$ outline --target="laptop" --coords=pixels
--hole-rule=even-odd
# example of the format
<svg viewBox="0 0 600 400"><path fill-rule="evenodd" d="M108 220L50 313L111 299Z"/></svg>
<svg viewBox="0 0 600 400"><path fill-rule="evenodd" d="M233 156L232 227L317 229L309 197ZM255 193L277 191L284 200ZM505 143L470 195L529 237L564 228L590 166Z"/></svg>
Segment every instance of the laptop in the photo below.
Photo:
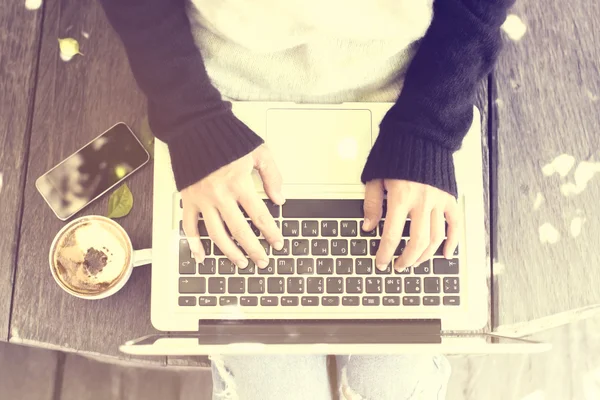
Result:
<svg viewBox="0 0 600 400"><path fill-rule="evenodd" d="M207 255L205 263L197 264L193 259L182 229L182 204L174 182L167 145L158 139L155 143L153 213L153 253L151 299L151 320L154 328L165 333L132 340L119 347L122 352L140 355L276 354L362 354L425 353L464 354L541 352L550 349L548 344L481 333L488 322L490 297L487 282L488 270L485 247L481 127L479 110L474 108L474 120L461 148L455 155L455 167L465 228L453 259L447 261L438 250L432 261L397 272L391 269L381 272L374 265L375 254L381 235L381 225L370 233L361 230L364 187L360 181L362 168L378 133L379 123L393 103L347 103L330 105L258 102L232 102L234 114L263 138L271 150L283 177L286 202L281 208L268 200L258 175L254 175L256 190L265 200L285 239L284 249L275 252L256 230L270 257L270 265L262 271L252 264L245 270L238 270L211 241L199 217L199 228ZM409 237L406 229L395 255L400 255Z"/></svg>

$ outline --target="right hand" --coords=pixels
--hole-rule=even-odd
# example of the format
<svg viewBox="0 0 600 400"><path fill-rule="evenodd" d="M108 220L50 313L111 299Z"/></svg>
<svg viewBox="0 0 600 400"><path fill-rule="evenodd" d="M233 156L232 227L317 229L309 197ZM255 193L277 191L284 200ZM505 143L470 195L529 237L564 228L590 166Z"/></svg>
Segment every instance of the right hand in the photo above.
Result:
<svg viewBox="0 0 600 400"><path fill-rule="evenodd" d="M280 250L283 246L283 236L263 201L256 192L251 174L254 168L259 172L267 195L275 204L282 205L285 201L282 192L282 177L266 145L261 145L251 153L221 168L181 191L183 203L183 227L193 255L197 262L204 263L205 253L198 233L198 215L201 211L210 237L223 253L240 268L247 268L248 260L231 238L225 226L259 268L266 268L270 259L239 208L240 204L256 226L262 233L265 238L275 249Z"/></svg>

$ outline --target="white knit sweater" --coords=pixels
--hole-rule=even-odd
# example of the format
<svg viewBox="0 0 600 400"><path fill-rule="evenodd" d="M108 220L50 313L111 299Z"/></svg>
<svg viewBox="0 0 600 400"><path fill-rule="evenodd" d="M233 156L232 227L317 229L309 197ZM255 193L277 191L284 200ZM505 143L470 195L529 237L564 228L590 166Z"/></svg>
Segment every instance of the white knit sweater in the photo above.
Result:
<svg viewBox="0 0 600 400"><path fill-rule="evenodd" d="M431 22L433 0L190 0L188 13L196 43L204 58L207 71L213 83L226 98L237 100L283 101L322 103L335 103L347 101L395 101L401 89L405 71L416 50L416 41L423 37Z"/></svg>

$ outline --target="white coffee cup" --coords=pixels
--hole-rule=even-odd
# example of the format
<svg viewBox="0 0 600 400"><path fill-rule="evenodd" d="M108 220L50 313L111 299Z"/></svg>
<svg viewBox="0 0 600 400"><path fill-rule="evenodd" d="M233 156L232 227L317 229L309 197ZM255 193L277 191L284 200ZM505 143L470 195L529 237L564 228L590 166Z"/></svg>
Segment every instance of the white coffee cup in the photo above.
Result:
<svg viewBox="0 0 600 400"><path fill-rule="evenodd" d="M81 299L101 299L112 295L120 290L126 283L130 277L134 267L148 264L152 262L152 249L134 250L130 238L122 227L116 222L111 219L101 216L92 215L78 218L70 222L61 229L55 237L50 248L49 257L49 263L52 275L59 286L68 293Z"/></svg>

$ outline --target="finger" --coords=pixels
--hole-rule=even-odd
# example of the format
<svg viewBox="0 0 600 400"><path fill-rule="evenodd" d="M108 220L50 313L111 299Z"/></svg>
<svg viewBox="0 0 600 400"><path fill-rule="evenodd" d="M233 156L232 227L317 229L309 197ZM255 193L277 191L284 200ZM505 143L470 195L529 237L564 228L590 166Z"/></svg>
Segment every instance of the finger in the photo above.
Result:
<svg viewBox="0 0 600 400"><path fill-rule="evenodd" d="M432 258L435 253L442 243L444 239L445 235L445 223L443 211L437 208L431 211L430 239L430 243L428 247L414 264L414 265L418 265Z"/></svg>
<svg viewBox="0 0 600 400"><path fill-rule="evenodd" d="M381 179L378 179L367 182L365 189L365 197L363 209L364 213L364 220L362 228L363 231L368 232L372 231L378 224L382 216L382 212L384 193L383 183Z"/></svg>
<svg viewBox="0 0 600 400"><path fill-rule="evenodd" d="M214 206L205 208L202 211L208 233L215 244L223 253L223 254L233 262L240 268L246 268L248 261L240 249L236 245L229 236L226 230L218 210ZM238 207L238 212L240 212Z"/></svg>
<svg viewBox="0 0 600 400"><path fill-rule="evenodd" d="M198 230L198 209L193 205L188 203L184 204L182 221L183 229L185 234L192 254L197 263L204 263L205 254L204 249L201 243Z"/></svg>
<svg viewBox="0 0 600 400"><path fill-rule="evenodd" d="M257 227L262 233L265 238L275 249L280 250L283 246L283 236L275 221L264 202L253 190L248 190L244 196L240 197L239 202Z"/></svg>
<svg viewBox="0 0 600 400"><path fill-rule="evenodd" d="M255 168L260 174L263 184L266 193L273 202L279 205L281 205L286 201L282 193L282 186L283 182L282 177L273 158L268 150L265 149L260 152L255 162Z"/></svg>
<svg viewBox="0 0 600 400"><path fill-rule="evenodd" d="M448 204L445 213L445 217L448 224L448 230L447 237L444 249L444 257L448 259L453 258L453 254L458 245L460 235L462 230L461 213L455 198L452 198Z"/></svg>
<svg viewBox="0 0 600 400"><path fill-rule="evenodd" d="M384 229L379 248L376 255L376 265L378 269L384 270L391 261L395 251L400 242L408 213L408 209L400 195L396 192L392 192L388 191L388 203L386 219L384 225Z"/></svg>
<svg viewBox="0 0 600 400"><path fill-rule="evenodd" d="M398 270L414 265L419 258L427 248L430 242L431 220L431 208L424 208L422 205L411 211L411 217L410 238L402 255L395 261L395 268Z"/></svg>
<svg viewBox="0 0 600 400"><path fill-rule="evenodd" d="M231 234L237 241L259 268L263 268L267 266L269 261L264 249L256 236L250 227L249 223L244 217L236 201L230 200L226 200L219 205L219 211Z"/></svg>

